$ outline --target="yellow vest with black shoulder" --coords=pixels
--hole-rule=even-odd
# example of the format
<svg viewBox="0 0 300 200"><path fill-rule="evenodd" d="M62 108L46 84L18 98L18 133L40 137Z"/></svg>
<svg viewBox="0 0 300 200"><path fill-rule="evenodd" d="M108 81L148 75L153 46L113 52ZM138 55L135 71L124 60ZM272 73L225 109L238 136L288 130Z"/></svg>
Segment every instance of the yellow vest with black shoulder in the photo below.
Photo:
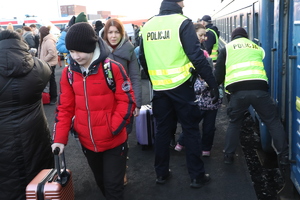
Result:
<svg viewBox="0 0 300 200"><path fill-rule="evenodd" d="M229 85L238 82L250 80L259 80L268 81L262 60L263 60L265 54L263 49L257 45L253 42L246 38L239 38L232 41L226 45L227 56L226 63L226 67L225 84L224 82L225 89Z"/></svg>
<svg viewBox="0 0 300 200"><path fill-rule="evenodd" d="M213 45L213 49L212 49L210 57L211 57L213 61L216 61L218 57L219 40L217 33L212 29L208 28L207 31L212 31L214 34L216 39L216 43Z"/></svg>
<svg viewBox="0 0 300 200"><path fill-rule="evenodd" d="M149 20L144 26L142 30L143 46L149 74L152 84L154 90L169 90L178 87L190 78L191 74L188 70L193 66L188 58L185 53L180 40L179 30L182 22L188 18L180 14L172 14L170 15L156 16Z"/></svg>

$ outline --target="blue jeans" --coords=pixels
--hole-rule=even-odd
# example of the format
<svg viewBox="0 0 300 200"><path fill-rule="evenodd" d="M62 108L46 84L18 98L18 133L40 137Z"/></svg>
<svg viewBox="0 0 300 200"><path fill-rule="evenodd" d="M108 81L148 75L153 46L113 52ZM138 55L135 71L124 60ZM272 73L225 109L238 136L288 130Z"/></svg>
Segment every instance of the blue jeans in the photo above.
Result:
<svg viewBox="0 0 300 200"><path fill-rule="evenodd" d="M233 154L236 150L239 143L239 138L241 125L244 118L243 115L248 109L251 104L255 110L258 114L261 119L265 124L271 135L273 142L278 154L288 154L288 149L287 136L285 132L282 124L278 116L278 115L275 103L271 97L268 92L260 90L247 90L243 91L234 92L230 97L230 101L227 110L227 114L230 118L229 125L227 129L225 141L225 153Z"/></svg>

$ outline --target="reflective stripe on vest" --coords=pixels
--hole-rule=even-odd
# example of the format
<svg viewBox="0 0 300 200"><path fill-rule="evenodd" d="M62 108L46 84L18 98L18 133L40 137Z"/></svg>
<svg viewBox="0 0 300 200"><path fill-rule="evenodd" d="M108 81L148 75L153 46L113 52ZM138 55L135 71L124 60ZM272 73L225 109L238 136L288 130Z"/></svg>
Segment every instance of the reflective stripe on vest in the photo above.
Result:
<svg viewBox="0 0 300 200"><path fill-rule="evenodd" d="M192 63L189 63L182 67L165 70L148 70L149 75L153 77L157 77L159 79L155 79L151 80L153 87L156 86L162 85L171 84L175 83L183 79L185 79L185 77L190 77L190 73L189 71L190 67L193 67ZM173 78L167 79L161 79L159 80L160 76L162 78L166 75L172 75L179 74Z"/></svg>
<svg viewBox="0 0 300 200"><path fill-rule="evenodd" d="M179 86L189 79L191 75L188 69L193 66L185 53L180 40L179 30L182 22L188 18L180 14L172 14L170 15L156 16L150 19L143 27L142 32L144 51L148 68L149 75L153 86L153 90L167 90L175 88Z"/></svg>
<svg viewBox="0 0 300 200"><path fill-rule="evenodd" d="M219 41L218 36L214 30L209 28L208 27L207 31L211 31L213 32L215 36L216 42L213 46L213 49L212 49L210 57L211 57L213 61L216 60L217 60L218 55Z"/></svg>
<svg viewBox="0 0 300 200"><path fill-rule="evenodd" d="M225 80L224 84L225 88L229 85L238 82L248 80L261 80L268 81L262 60L264 56L264 50L260 47L251 41L246 38L239 38L232 41L226 45L227 56L226 63L226 71Z"/></svg>

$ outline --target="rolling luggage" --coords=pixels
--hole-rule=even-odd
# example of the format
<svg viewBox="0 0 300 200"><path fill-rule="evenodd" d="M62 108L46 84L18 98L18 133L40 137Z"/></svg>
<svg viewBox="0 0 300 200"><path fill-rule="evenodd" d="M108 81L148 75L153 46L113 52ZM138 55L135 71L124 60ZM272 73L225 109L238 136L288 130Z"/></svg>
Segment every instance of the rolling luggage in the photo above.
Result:
<svg viewBox="0 0 300 200"><path fill-rule="evenodd" d="M72 178L72 174L70 170L66 169L65 160L64 154L58 155L59 150L55 149L54 153L55 165L55 169L44 169L27 185L26 190L26 200L33 200L31 199L40 200L74 200L74 192Z"/></svg>
<svg viewBox="0 0 300 200"><path fill-rule="evenodd" d="M50 104L50 94L45 92L43 92L42 95L42 100L43 104Z"/></svg>
<svg viewBox="0 0 300 200"><path fill-rule="evenodd" d="M151 105L142 105L141 107L139 116L136 117L136 135L138 143L139 144L143 146L143 150L148 147L153 145L154 144L155 130L155 121L152 113L152 109Z"/></svg>

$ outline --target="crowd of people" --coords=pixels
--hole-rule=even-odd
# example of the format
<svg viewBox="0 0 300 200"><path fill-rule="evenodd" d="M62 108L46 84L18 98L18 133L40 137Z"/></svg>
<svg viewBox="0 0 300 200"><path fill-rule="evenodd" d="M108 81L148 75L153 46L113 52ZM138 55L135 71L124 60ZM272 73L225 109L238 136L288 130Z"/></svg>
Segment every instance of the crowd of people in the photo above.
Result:
<svg viewBox="0 0 300 200"><path fill-rule="evenodd" d="M123 200L128 148L127 139L133 128L134 117L138 116L142 105L141 68L151 83L153 90L152 108L156 124L154 168L156 175L156 184L164 184L173 176L170 167L170 144L178 122L183 128L174 150L180 151L185 147L187 168L190 179L190 188L200 188L211 181L210 175L206 173L202 156L211 156L213 145L217 112L222 103L224 90L230 97L227 109L229 120L224 149L224 164L232 164L238 143L240 127L243 119L243 115L250 105L254 107L271 133L278 156L279 163L285 166L289 164L287 138L276 111L276 107L268 92L267 76L263 66L264 50L249 40L246 30L238 26L232 33L231 40L223 49L219 48L219 32L209 15L205 15L195 23L183 14L184 0L162 0L160 12L140 27L134 26L135 32L134 43L127 35L124 26L120 20L111 18L104 24L100 20L90 25L84 12L71 18L67 27L58 38L51 34L51 27L43 26L38 29L34 24L15 30L12 25L0 31L0 118L0 164L0 199L25 200L25 187L40 170L53 167L52 151L59 146L61 155L67 145L70 128L78 136L84 154L102 193L108 200ZM40 98L48 84L52 106L56 105L55 124L51 135ZM55 77L55 69L59 61L58 52L67 54L68 66L63 69L60 83L60 91L58 95ZM203 120L201 135L199 124Z"/></svg>

